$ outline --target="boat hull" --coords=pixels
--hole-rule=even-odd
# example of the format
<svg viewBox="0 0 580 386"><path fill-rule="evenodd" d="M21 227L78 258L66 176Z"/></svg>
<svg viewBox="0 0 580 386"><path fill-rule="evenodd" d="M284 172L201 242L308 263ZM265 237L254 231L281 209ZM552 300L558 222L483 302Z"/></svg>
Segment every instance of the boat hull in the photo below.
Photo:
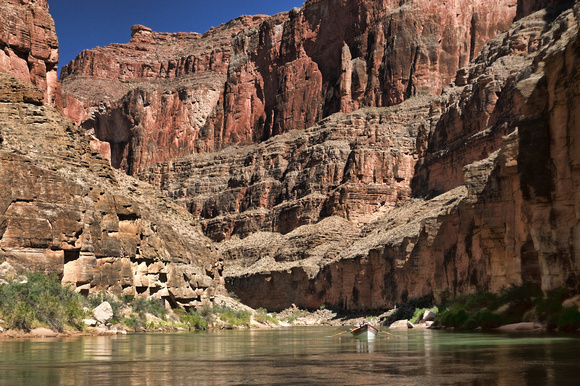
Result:
<svg viewBox="0 0 580 386"><path fill-rule="evenodd" d="M356 327L356 328L352 330L352 333L355 338L360 339L369 340L373 340L377 334L378 333L378 329L373 326L369 324L364 324L364 325Z"/></svg>

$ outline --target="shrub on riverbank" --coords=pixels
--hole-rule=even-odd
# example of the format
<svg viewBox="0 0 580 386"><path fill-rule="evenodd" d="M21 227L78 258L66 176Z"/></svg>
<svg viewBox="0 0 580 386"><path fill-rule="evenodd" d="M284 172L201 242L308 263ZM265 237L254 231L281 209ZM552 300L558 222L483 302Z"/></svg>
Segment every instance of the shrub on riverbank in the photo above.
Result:
<svg viewBox="0 0 580 386"><path fill-rule="evenodd" d="M208 327L208 320L199 313L192 309L188 311L182 310L181 309L175 311L179 318L181 323L185 325L190 331L191 329L198 330L206 330Z"/></svg>
<svg viewBox="0 0 580 386"><path fill-rule="evenodd" d="M546 325L548 330L556 330L574 332L580 329L580 311L576 308L564 308L563 303L570 295L566 289L559 289L548 292L545 296L539 288L527 285L513 286L497 294L479 291L471 294L461 295L452 300L448 300L440 307L442 311L435 320L436 325L468 330L478 328L485 330L493 329L500 326L514 323L538 321Z"/></svg>
<svg viewBox="0 0 580 386"><path fill-rule="evenodd" d="M426 311L430 311L435 314L438 314L439 310L438 311L438 307L430 307L426 308L416 308L412 317L409 321L413 324L419 323L423 318L424 315Z"/></svg>
<svg viewBox="0 0 580 386"><path fill-rule="evenodd" d="M249 311L241 310L235 310L230 307L226 306L222 306L214 305L213 309L213 313L224 323L224 327L228 328L241 327L246 327L250 326L250 322L251 314Z"/></svg>
<svg viewBox="0 0 580 386"><path fill-rule="evenodd" d="M259 308L254 315L254 320L259 323L264 324L273 324L278 325L279 323L275 316L270 315L266 309L264 308Z"/></svg>
<svg viewBox="0 0 580 386"><path fill-rule="evenodd" d="M228 306L205 306L198 310L166 310L163 301L158 299L150 299L125 295L118 297L110 293L104 292L95 293L85 297L70 290L70 287L63 286L58 278L37 273L32 273L19 282L15 281L0 285L0 327L15 330L29 331L37 327L46 327L61 333L68 329L80 331L85 329L85 318L93 318L92 311L106 301L112 308L112 318L107 322L107 326L121 326L136 331L183 328L204 330L210 327L226 328L249 327L251 322L251 312L246 310L237 310ZM278 324L277 319L262 309L255 312L255 319L260 323Z"/></svg>
<svg viewBox="0 0 580 386"><path fill-rule="evenodd" d="M426 309L430 309L433 305L433 299L431 295L427 295L419 298L414 298L410 299L405 303L398 305L396 311L387 317L384 322L387 326L399 320L409 320L414 318L416 310Z"/></svg>
<svg viewBox="0 0 580 386"><path fill-rule="evenodd" d="M27 282L13 282L0 285L0 313L7 328L28 331L36 327L46 327L62 333L67 327L79 330L83 329L83 318L87 315L84 310L85 298L81 295L73 292L62 286L58 278L54 276L47 276L37 273L27 275Z"/></svg>
<svg viewBox="0 0 580 386"><path fill-rule="evenodd" d="M67 330L83 331L85 327L84 319L92 317L92 310L104 302L109 302L113 311L113 317L109 324L121 324L135 331L163 327L167 324L166 319L166 310L159 300L154 299L136 298L132 296L124 296L119 298L107 292L99 292L85 297L70 290L69 286L63 286L57 276L47 276L40 273L29 273L24 280L0 284L0 317L3 321L3 327L14 330L21 330L27 332L38 327L45 327L61 333ZM157 322L150 322L151 317L156 318Z"/></svg>
<svg viewBox="0 0 580 386"><path fill-rule="evenodd" d="M197 311L190 309L189 311L179 310L175 311L179 318L181 323L189 329L204 330L210 327L225 328L248 327L250 326L251 318L251 314L249 311L241 310L236 310L228 306L222 305L215 305L212 307L204 307ZM256 312L255 317L261 314L260 312Z"/></svg>

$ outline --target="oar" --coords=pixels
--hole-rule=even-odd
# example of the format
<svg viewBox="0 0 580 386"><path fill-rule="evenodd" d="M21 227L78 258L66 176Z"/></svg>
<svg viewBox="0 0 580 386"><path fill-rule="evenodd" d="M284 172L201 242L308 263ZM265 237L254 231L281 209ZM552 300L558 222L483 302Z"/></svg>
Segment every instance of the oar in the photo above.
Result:
<svg viewBox="0 0 580 386"><path fill-rule="evenodd" d="M396 337L396 335L394 335L386 331L378 329L379 332L384 333L388 335L390 335Z"/></svg>
<svg viewBox="0 0 580 386"><path fill-rule="evenodd" d="M333 337L346 333L351 332L356 329L355 328L345 331L329 336L326 337Z"/></svg>

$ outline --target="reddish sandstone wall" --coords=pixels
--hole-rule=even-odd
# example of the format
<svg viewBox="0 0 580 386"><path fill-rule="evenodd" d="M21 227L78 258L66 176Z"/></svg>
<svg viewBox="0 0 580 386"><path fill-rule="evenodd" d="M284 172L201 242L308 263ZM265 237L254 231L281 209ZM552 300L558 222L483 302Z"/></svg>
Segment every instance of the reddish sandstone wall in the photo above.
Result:
<svg viewBox="0 0 580 386"><path fill-rule="evenodd" d="M57 107L62 109L62 97L58 80L57 68L58 60L58 40L56 35L54 22L49 13L48 5L45 0L1 0L0 5L0 72L7 73L27 82L34 84L44 95L44 103Z"/></svg>
<svg viewBox="0 0 580 386"><path fill-rule="evenodd" d="M130 43L86 51L63 69L62 79L66 93L66 114L108 144L112 164L134 174L151 164L193 152L215 151L231 145L256 143L285 132L304 129L335 112L350 112L362 107L387 106L397 104L412 96L425 93L437 94L455 78L455 72L476 56L486 42L499 32L507 29L516 15L516 0L434 2L417 0L402 3L398 1L327 0L305 2L304 7L271 17L242 17L201 36L194 34L159 34L138 26Z"/></svg>

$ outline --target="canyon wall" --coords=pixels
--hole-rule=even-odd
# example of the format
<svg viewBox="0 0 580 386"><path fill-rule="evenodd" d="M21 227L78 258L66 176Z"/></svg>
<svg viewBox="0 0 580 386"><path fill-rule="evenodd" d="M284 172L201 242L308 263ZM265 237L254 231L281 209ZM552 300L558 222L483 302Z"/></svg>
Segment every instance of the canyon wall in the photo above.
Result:
<svg viewBox="0 0 580 386"><path fill-rule="evenodd" d="M472 64L458 72L457 80L432 106L440 111L439 117L432 120L424 154L417 163L412 187L415 198L397 203L394 208L360 228L342 225L344 237L333 237L337 217L329 217L314 225L298 228L287 234L257 233L242 240L230 239L220 248L225 257L227 287L252 306L280 309L294 305L315 309L324 304L349 310L367 310L388 308L409 298L430 295L436 298L479 290L499 291L509 285L526 283L547 290L564 286L574 292L580 291L577 229L580 222L576 159L580 153L575 139L578 134L579 37L580 5L576 4L573 10L549 9L520 20L507 32L492 40Z"/></svg>
<svg viewBox="0 0 580 386"><path fill-rule="evenodd" d="M94 143L111 161L114 166L135 174L152 164L187 154L219 150L234 144L244 145L260 142L289 131L306 129L333 113L354 111L359 108L395 105L412 96L426 93L437 94L454 79L456 71L473 59L488 40L508 28L516 15L517 4L515 0L431 2L426 1L307 0L302 8L270 17L242 17L200 36L195 34L160 34L136 25L131 43L87 50L63 69L61 79L65 92L66 114L88 130L93 130L101 143Z"/></svg>
<svg viewBox="0 0 580 386"><path fill-rule="evenodd" d="M349 310L382 310L413 297L430 295L436 298L478 290L498 291L510 285L526 283L548 290L562 286L579 293L580 252L578 194L580 77L578 71L580 4L572 2L532 12L553 2L504 1L484 2L364 1L309 0L299 9L273 16L244 16L201 35L193 33L159 33L134 25L131 42L85 51L63 70L65 110L78 126L45 104L44 90L0 74L0 205L0 259L20 269L53 272L81 292L107 291L167 299L172 305L195 306L209 302L216 293L232 291L250 306L279 310L294 305L317 310L322 305ZM21 10L46 3L22 2ZM108 164L140 177L139 182Z"/></svg>
<svg viewBox="0 0 580 386"><path fill-rule="evenodd" d="M104 290L120 295L147 296L166 299L173 306L192 306L208 303L216 293L224 293L218 258L210 243L192 223L189 213L165 199L154 189L112 169L106 160L90 148L87 134L51 107L43 104L44 96L40 90L9 75L0 74L0 219L0 261L7 262L19 271L38 271L57 275L74 289L87 294Z"/></svg>
<svg viewBox="0 0 580 386"><path fill-rule="evenodd" d="M6 262L19 272L39 271L56 275L77 291L86 294L105 290L118 295L144 296L164 299L173 306L187 307L208 304L216 294L225 294L219 258L209 239L203 236L187 211L164 198L157 190L114 170L106 159L90 147L91 135L75 125L49 104L60 109L60 90L57 80L58 45L54 23L48 12L47 1L32 0L0 1L0 127L0 258L0 262Z"/></svg>
<svg viewBox="0 0 580 386"><path fill-rule="evenodd" d="M215 135L213 125L222 118L221 108L230 55L231 41L240 31L263 20L265 16L244 16L209 31L203 35L196 33L157 33L144 26L138 25L132 27L131 41L127 44L117 44L84 51L72 62L62 68L61 79L64 91L65 114L95 136L92 146L110 159L112 165L133 175L143 165L147 165L194 152L208 151L221 146L219 134Z"/></svg>
<svg viewBox="0 0 580 386"><path fill-rule="evenodd" d="M48 5L46 0L1 0L0 5L0 72L10 74L24 81L32 83L43 92L43 102L62 109L62 96L57 72L58 56L58 41L53 20L49 13Z"/></svg>
<svg viewBox="0 0 580 386"><path fill-rule="evenodd" d="M256 231L266 231L287 233L303 225L316 223L322 218L333 215L340 215L356 223L368 222L411 194L410 184L419 155L416 138L426 135L431 117L430 97L416 97L399 106L380 109L374 108L362 109L349 114L335 114L306 131L292 131L256 145L229 148L217 153L193 155L152 166L138 176L161 188L185 206L200 220L205 233L215 241L221 241L234 235L245 237Z"/></svg>

